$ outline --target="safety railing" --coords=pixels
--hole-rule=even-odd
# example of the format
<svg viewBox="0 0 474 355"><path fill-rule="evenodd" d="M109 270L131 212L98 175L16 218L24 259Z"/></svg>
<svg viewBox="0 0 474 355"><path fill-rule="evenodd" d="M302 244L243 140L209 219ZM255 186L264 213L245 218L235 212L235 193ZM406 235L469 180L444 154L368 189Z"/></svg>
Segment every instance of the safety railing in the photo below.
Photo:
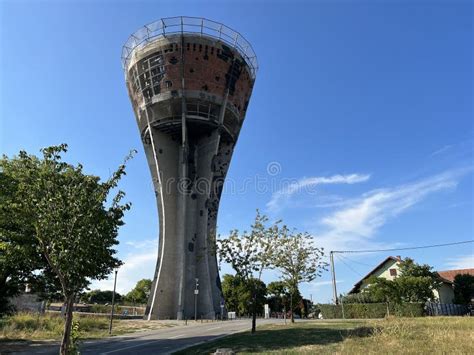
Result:
<svg viewBox="0 0 474 355"><path fill-rule="evenodd" d="M125 71L127 69L133 53L137 50L158 39L169 35L181 33L184 34L197 34L214 38L226 43L228 45L237 50L247 63L250 69L252 78L255 79L258 68L257 58L253 49L249 42L239 33L220 23L202 18L181 16L175 17L164 18L144 26L130 36L122 49L122 65Z"/></svg>

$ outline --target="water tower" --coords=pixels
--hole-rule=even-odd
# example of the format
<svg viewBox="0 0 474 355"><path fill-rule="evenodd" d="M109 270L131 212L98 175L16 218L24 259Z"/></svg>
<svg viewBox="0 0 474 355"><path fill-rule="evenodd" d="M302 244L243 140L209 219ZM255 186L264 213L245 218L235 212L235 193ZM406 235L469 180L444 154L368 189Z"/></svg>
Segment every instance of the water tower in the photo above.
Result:
<svg viewBox="0 0 474 355"><path fill-rule="evenodd" d="M122 60L127 86L152 177L157 201L159 217L159 248L157 264L146 313L147 319L192 319L196 313L198 318L213 318L219 315L223 300L216 256L214 250L218 209L224 181L238 136L244 120L257 72L257 60L251 45L237 32L222 24L201 18L187 17L175 17L162 19L145 26L130 36L123 48Z"/></svg>

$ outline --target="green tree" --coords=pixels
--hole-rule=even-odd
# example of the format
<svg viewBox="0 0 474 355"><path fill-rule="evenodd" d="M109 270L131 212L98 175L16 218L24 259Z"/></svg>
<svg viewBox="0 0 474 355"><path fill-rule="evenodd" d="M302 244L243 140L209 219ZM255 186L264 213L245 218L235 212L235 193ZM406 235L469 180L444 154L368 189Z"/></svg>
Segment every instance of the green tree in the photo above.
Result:
<svg viewBox="0 0 474 355"><path fill-rule="evenodd" d="M294 305L299 303L301 299L293 300L293 295L298 292L299 285L303 282L310 282L322 274L322 271L326 269L327 263L322 260L324 254L323 249L315 246L315 242L313 237L307 233L297 233L291 232L285 225L280 229L277 250L273 255L274 259L273 263L277 269L281 271L282 279L289 288L290 298L291 322L294 322Z"/></svg>
<svg viewBox="0 0 474 355"><path fill-rule="evenodd" d="M278 235L278 228L277 224L267 227L268 218L257 211L256 217L249 233L245 231L241 233L237 230L233 230L227 238L218 239L216 245L217 253L221 262L227 262L235 271L237 276L249 283L252 278L260 281L263 271L272 267L273 255ZM254 288L252 298L252 333L256 332L257 299L258 289ZM258 282L253 282L253 286L258 286Z"/></svg>
<svg viewBox="0 0 474 355"><path fill-rule="evenodd" d="M262 309L266 301L266 297L267 291L265 283L257 279L252 279L246 280L241 277L228 274L223 276L222 289L226 302L226 306L228 310L236 311L239 316L252 314L253 297L253 293L256 292L256 299L257 309Z"/></svg>
<svg viewBox="0 0 474 355"><path fill-rule="evenodd" d="M120 166L107 181L101 182L99 177L85 174L82 165L75 166L61 161L61 154L67 152L67 144L42 149L43 157L38 158L21 151L18 156L10 159L5 156L1 159L0 167L3 174L14 182L16 190L14 197L9 203L24 223L28 224L26 234L18 237L30 238L33 234L35 241L34 247L47 262L45 269L49 268L56 277L61 287L61 293L66 306L66 315L63 336L60 349L60 354L67 354L70 346L73 304L76 295L89 284L91 279L104 279L115 268L121 265L120 259L115 258L118 229L123 223L124 212L131 207L128 203L121 203L125 193L116 189L120 179L125 173L125 163Z"/></svg>
<svg viewBox="0 0 474 355"><path fill-rule="evenodd" d="M283 312L284 308L289 309L284 300L290 300L290 294L287 285L282 281L272 281L267 286L268 300L269 306L272 311L279 312Z"/></svg>
<svg viewBox="0 0 474 355"><path fill-rule="evenodd" d="M148 299L148 295L149 295L151 291L152 281L149 279L143 279L139 281L138 281L136 285L130 292L126 294L125 299L126 301L131 302L134 304L138 303L141 304L146 304Z"/></svg>
<svg viewBox="0 0 474 355"><path fill-rule="evenodd" d="M401 303L402 298L400 293L401 291L397 284L393 281L373 276L368 279L369 286L363 292L363 294L367 294L368 298L373 300L376 302Z"/></svg>
<svg viewBox="0 0 474 355"><path fill-rule="evenodd" d="M222 290L226 304L226 308L231 311L235 311L240 316L241 314L239 308L240 299L239 298L240 288L242 283L242 279L233 275L229 274L225 274L223 277L221 287L222 285Z"/></svg>
<svg viewBox="0 0 474 355"><path fill-rule="evenodd" d="M107 290L100 290L96 289L98 290L93 290L88 292L81 295L81 300L88 303L96 304L101 304L112 303L113 291ZM122 298L122 297L119 293L115 292L115 302L121 302Z"/></svg>
<svg viewBox="0 0 474 355"><path fill-rule="evenodd" d="M9 172L11 170L7 165L7 161L4 156L0 161L0 315L11 312L13 310L9 303L8 299L18 294L27 284L31 285L39 280L39 275L32 272L43 268L45 261L38 249L33 227L28 220L28 216L22 209L21 204L17 203L19 196L19 185L17 181Z"/></svg>
<svg viewBox="0 0 474 355"><path fill-rule="evenodd" d="M267 288L267 292L268 296L267 298L269 306L272 311L281 312L294 312L297 314L301 315L301 311L300 304L302 300L301 294L298 288L294 288L292 293L285 281L275 281L268 284Z"/></svg>
<svg viewBox="0 0 474 355"><path fill-rule="evenodd" d="M474 276L469 274L457 274L454 279L454 295L455 293L454 303L461 304L470 304L472 299L474 298Z"/></svg>

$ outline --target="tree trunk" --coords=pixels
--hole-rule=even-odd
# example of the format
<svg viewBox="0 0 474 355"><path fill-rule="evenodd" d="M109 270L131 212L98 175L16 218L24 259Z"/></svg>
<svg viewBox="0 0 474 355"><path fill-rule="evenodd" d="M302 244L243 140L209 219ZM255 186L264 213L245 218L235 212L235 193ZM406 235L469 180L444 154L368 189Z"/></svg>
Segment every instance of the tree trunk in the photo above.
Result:
<svg viewBox="0 0 474 355"><path fill-rule="evenodd" d="M256 331L256 321L257 311L257 307L256 303L257 299L256 291L254 291L253 297L253 301L252 318L252 327L251 332L253 335Z"/></svg>
<svg viewBox="0 0 474 355"><path fill-rule="evenodd" d="M291 293L290 296L290 305L291 319L291 323L292 323L296 322L294 321L293 310L293 293Z"/></svg>
<svg viewBox="0 0 474 355"><path fill-rule="evenodd" d="M60 348L60 354L63 355L67 355L70 347L71 335L72 322L73 318L73 313L74 295L70 295L66 297L66 312L65 316L66 316L64 328L63 336Z"/></svg>

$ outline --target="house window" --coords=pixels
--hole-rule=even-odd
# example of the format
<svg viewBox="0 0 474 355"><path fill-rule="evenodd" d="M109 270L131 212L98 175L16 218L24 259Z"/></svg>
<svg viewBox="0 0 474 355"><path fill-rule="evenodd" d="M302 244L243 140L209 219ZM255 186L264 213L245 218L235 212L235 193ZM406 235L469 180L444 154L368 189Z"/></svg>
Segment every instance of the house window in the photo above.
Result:
<svg viewBox="0 0 474 355"><path fill-rule="evenodd" d="M392 268L393 269L388 270L390 271L390 276L396 277L397 275L397 270Z"/></svg>

